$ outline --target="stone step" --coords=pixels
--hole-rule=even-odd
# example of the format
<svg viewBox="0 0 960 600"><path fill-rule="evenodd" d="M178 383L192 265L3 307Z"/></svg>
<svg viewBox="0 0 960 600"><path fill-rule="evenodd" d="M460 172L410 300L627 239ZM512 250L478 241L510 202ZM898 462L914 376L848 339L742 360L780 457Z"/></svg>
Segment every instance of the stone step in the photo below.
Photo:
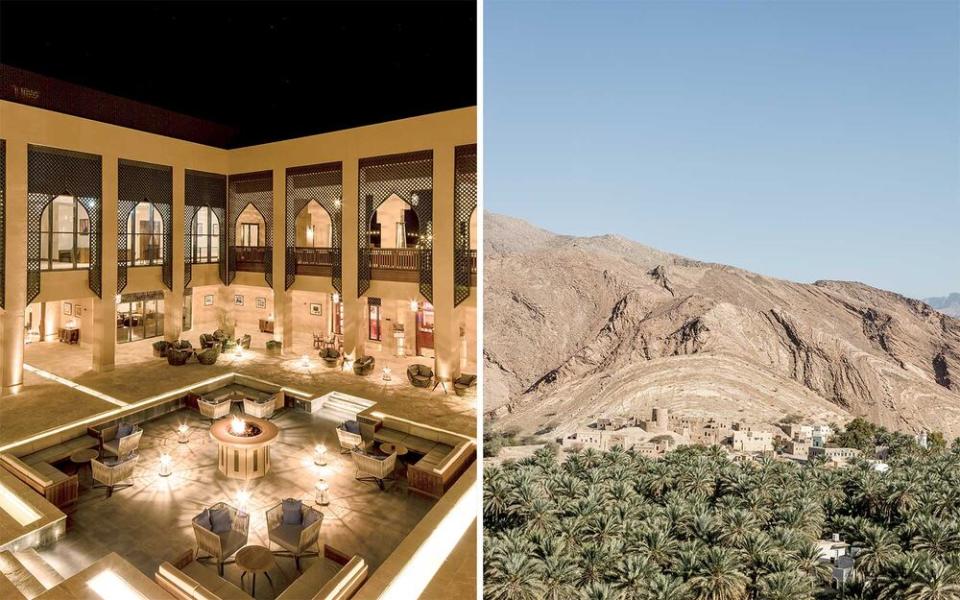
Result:
<svg viewBox="0 0 960 600"><path fill-rule="evenodd" d="M47 589L17 558L11 551L2 551L0 554L0 572L27 600L31 600L41 594Z"/></svg>
<svg viewBox="0 0 960 600"><path fill-rule="evenodd" d="M366 399L337 392L331 392L323 397L322 411L323 410L333 416L344 417L344 420L352 420L356 419L356 415L376 403Z"/></svg>
<svg viewBox="0 0 960 600"><path fill-rule="evenodd" d="M54 587L63 581L64 577L59 573L37 553L36 549L30 548L22 551L15 552L14 557L42 584L48 589Z"/></svg>

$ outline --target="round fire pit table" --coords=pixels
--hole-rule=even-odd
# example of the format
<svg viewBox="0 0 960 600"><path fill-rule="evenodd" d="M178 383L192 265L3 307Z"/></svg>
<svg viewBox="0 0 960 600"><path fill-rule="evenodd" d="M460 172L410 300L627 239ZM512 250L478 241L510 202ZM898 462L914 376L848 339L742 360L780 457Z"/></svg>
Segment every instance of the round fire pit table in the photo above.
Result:
<svg viewBox="0 0 960 600"><path fill-rule="evenodd" d="M252 580L251 595L255 595L256 578L258 573L264 574L267 578L272 588L274 587L272 580L269 575L268 571L276 566L275 560L272 553L265 547L257 545L250 545L242 548L236 554L235 562L242 571L241 580L241 589L243 586L243 579L247 573L252 573Z"/></svg>
<svg viewBox="0 0 960 600"><path fill-rule="evenodd" d="M210 436L218 445L218 468L227 477L246 480L260 478L267 474L270 468L269 446L277 440L279 430L276 425L264 419L247 416L241 419L237 417L226 417L214 423L210 430Z"/></svg>

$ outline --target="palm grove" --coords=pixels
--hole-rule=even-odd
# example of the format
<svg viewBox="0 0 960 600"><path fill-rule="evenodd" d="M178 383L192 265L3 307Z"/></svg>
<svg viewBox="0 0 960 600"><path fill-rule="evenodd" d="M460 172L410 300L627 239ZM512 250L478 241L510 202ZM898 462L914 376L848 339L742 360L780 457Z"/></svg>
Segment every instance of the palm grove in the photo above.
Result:
<svg viewBox="0 0 960 600"><path fill-rule="evenodd" d="M805 465L766 457L755 461L733 462L720 448L683 447L655 461L628 450L582 451L558 461L555 448L543 448L530 458L484 469L484 595L488 600L560 599L564 598L690 600L797 600L840 597L858 599L960 600L960 441L925 451L903 437L895 438L887 472L880 472L865 460L836 470L814 461ZM854 580L836 591L830 588L831 566L821 561L816 541L835 532L859 549ZM863 422L857 424L859 441L867 446L891 436L881 429L865 431Z"/></svg>

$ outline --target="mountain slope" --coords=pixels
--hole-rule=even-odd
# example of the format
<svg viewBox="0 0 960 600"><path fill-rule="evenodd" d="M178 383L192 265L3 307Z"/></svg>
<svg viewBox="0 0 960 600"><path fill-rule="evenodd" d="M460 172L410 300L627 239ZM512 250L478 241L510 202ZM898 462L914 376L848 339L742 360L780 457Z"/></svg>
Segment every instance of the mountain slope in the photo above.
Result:
<svg viewBox="0 0 960 600"><path fill-rule="evenodd" d="M614 236L583 238L554 235L512 218L487 213L485 217L485 411L501 425L513 425L525 431L552 429L561 432L602 414L642 414L655 404L690 412L741 415L772 421L794 413L821 420L843 420L859 414L891 428L904 430L933 429L960 436L960 322L921 302L854 282L821 281L804 285L768 277L732 267L690 260Z"/></svg>

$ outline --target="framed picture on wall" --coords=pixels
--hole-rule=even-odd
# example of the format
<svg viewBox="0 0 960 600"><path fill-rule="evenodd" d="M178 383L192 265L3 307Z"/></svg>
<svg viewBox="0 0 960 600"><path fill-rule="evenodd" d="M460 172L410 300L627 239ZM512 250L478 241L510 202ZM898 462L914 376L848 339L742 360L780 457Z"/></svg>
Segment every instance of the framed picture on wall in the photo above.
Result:
<svg viewBox="0 0 960 600"><path fill-rule="evenodd" d="M322 316L322 304L318 303L310 303L309 308L310 315L315 316Z"/></svg>
<svg viewBox="0 0 960 600"><path fill-rule="evenodd" d="M203 305L206 306L212 306L214 302L214 295L205 295L203 299Z"/></svg>
<svg viewBox="0 0 960 600"><path fill-rule="evenodd" d="M72 306L71 304L67 302L63 302L63 315L70 316L72 316Z"/></svg>
<svg viewBox="0 0 960 600"><path fill-rule="evenodd" d="M244 296L240 295L235 295L235 305L238 306L243 306L244 304Z"/></svg>
<svg viewBox="0 0 960 600"><path fill-rule="evenodd" d="M259 309L265 309L266 307L266 298L264 297L257 297L256 300L256 308Z"/></svg>

